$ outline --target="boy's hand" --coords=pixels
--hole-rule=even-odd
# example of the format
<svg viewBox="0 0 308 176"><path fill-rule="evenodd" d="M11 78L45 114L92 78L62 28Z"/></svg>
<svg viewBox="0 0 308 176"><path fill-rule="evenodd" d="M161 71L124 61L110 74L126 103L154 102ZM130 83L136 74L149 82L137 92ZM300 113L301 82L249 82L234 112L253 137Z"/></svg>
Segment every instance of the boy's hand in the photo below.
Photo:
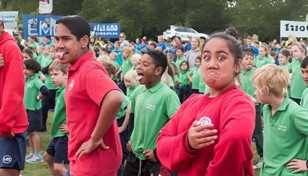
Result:
<svg viewBox="0 0 308 176"><path fill-rule="evenodd" d="M0 54L0 68L4 67L4 63L5 64L3 56Z"/></svg>
<svg viewBox="0 0 308 176"><path fill-rule="evenodd" d="M122 133L125 129L123 126L123 125L119 127L118 128L119 133Z"/></svg>
<svg viewBox="0 0 308 176"><path fill-rule="evenodd" d="M64 134L70 133L68 131L67 125L65 124L61 124L59 128L60 128L60 131Z"/></svg>
<svg viewBox="0 0 308 176"><path fill-rule="evenodd" d="M130 152L132 152L131 145L131 141L128 141L127 146L126 144L126 149Z"/></svg>
<svg viewBox="0 0 308 176"><path fill-rule="evenodd" d="M2 135L3 138L12 139L16 136L15 135L12 131L10 134L6 135Z"/></svg>
<svg viewBox="0 0 308 176"><path fill-rule="evenodd" d="M306 162L305 160L293 159L286 165L287 167L287 169L294 169L296 170L292 171L292 174L300 172L306 171L308 170L307 167Z"/></svg>
<svg viewBox="0 0 308 176"><path fill-rule="evenodd" d="M217 131L216 129L209 129L213 127L213 124L209 124L201 125L200 122L196 121L194 121L190 128L188 132L188 145L189 145L191 149L196 150L201 149L207 146L214 144L215 140L219 137L216 135Z"/></svg>
<svg viewBox="0 0 308 176"><path fill-rule="evenodd" d="M81 146L76 153L77 158L79 159L85 154L91 153L94 150L98 147L100 146L101 148L106 150L110 148L109 147L105 145L101 137L98 141L94 141L91 137L91 139L81 145Z"/></svg>
<svg viewBox="0 0 308 176"><path fill-rule="evenodd" d="M145 150L143 153L147 160L149 160L153 162L157 162L157 161L154 155L153 150L154 149L149 149L151 150Z"/></svg>

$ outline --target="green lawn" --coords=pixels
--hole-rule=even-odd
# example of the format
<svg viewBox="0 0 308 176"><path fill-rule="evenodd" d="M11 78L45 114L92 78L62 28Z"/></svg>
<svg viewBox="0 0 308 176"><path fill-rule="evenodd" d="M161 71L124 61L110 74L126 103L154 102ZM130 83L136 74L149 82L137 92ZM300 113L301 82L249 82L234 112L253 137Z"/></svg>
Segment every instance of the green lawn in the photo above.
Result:
<svg viewBox="0 0 308 176"><path fill-rule="evenodd" d="M25 166L25 171L24 169L21 173L22 176L49 176L51 175L46 162L42 162L44 163L38 163L32 164L26 163ZM49 131L45 132L41 132L39 133L41 146L41 154L43 155L51 139L50 134L50 128L52 120L52 117L53 113L49 111L49 115L47 123L48 128L46 129ZM255 144L253 144L253 148L254 154L253 163L255 164L259 161L259 157L256 152ZM260 174L260 169L256 169L255 172L255 176L259 176ZM29 147L27 147L27 155L29 152Z"/></svg>

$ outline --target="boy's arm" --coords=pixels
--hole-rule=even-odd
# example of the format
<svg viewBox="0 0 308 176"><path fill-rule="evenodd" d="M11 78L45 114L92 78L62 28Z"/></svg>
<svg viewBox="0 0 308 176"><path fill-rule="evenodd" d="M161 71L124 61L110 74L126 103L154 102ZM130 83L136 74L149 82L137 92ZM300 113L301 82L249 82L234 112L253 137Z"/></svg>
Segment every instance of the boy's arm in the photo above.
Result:
<svg viewBox="0 0 308 176"><path fill-rule="evenodd" d="M100 146L104 149L108 149L109 147L104 144L102 137L111 125L115 119L120 109L122 102L123 97L120 91L116 90L112 90L106 94L103 99L101 104L100 113L95 127L91 135L91 138L86 142L81 145L76 154L78 159L79 159L85 154L91 153L95 149Z"/></svg>
<svg viewBox="0 0 308 176"><path fill-rule="evenodd" d="M294 124L296 129L302 133L303 135L308 136L308 112L306 112L306 111L302 109L302 111L300 111L296 112L294 119Z"/></svg>
<svg viewBox="0 0 308 176"><path fill-rule="evenodd" d="M127 108L125 118L123 124L122 124L120 128L119 126L119 133L121 133L127 128L130 117L130 104L131 106L130 102L127 106Z"/></svg>

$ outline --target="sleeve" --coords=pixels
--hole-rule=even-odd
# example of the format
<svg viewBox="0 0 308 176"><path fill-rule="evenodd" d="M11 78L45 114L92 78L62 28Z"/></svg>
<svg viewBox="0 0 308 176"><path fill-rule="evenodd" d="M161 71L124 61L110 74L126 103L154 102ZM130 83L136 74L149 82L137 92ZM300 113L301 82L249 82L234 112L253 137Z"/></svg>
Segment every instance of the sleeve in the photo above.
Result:
<svg viewBox="0 0 308 176"><path fill-rule="evenodd" d="M303 134L303 135L308 136L308 112L306 112L303 108L301 111L297 111L294 117L294 120L295 128Z"/></svg>
<svg viewBox="0 0 308 176"><path fill-rule="evenodd" d="M43 74L47 74L49 70L49 68L51 64L51 62L49 65L41 69L43 70L41 71Z"/></svg>
<svg viewBox="0 0 308 176"><path fill-rule="evenodd" d="M160 134L157 139L157 155L161 163L167 168L172 171L180 170L190 165L192 160L197 156L197 150L191 150L188 145L187 138L188 131L190 126L194 120L191 114L191 109L193 109L195 101L193 100L199 95L193 95L188 99L183 104L173 116L169 122L167 123L165 127L161 129ZM187 129L185 129L180 132L179 128L179 124L187 125Z"/></svg>
<svg viewBox="0 0 308 176"><path fill-rule="evenodd" d="M2 90L1 94L0 125L0 134L5 135L12 133L12 128L16 121L16 117L20 112L23 106L24 88L25 82L23 74L23 58L20 50L17 45L10 45L5 48L6 52L2 53L3 57L5 61L5 66L1 70L1 77L5 79L1 81Z"/></svg>
<svg viewBox="0 0 308 176"><path fill-rule="evenodd" d="M194 70L189 71L189 75L192 76L194 75L194 71L196 70L192 69Z"/></svg>
<svg viewBox="0 0 308 176"><path fill-rule="evenodd" d="M220 128L219 140L214 149L214 159L210 163L208 167L206 176L222 175L235 175L240 176L245 174L249 175L253 175L252 160L253 156L253 152L251 146L251 141L253 132L255 125L255 107L251 100L241 98L241 99L233 97L235 98L231 99L224 102L226 104L221 107Z"/></svg>
<svg viewBox="0 0 308 176"><path fill-rule="evenodd" d="M165 100L165 106L166 108L167 118L168 116L170 120L171 118L176 112L179 108L181 104L180 103L179 98L174 92L170 92L172 93L168 94L166 99Z"/></svg>
<svg viewBox="0 0 308 176"><path fill-rule="evenodd" d="M102 69L96 68L95 69L91 69L85 70L87 74L85 74L85 89L90 98L99 106L101 105L101 101L102 102L105 95L112 90L116 90L120 91L118 87Z"/></svg>
<svg viewBox="0 0 308 176"><path fill-rule="evenodd" d="M44 84L42 87L41 85L40 91L42 95L47 96L48 96L49 92L49 90Z"/></svg>

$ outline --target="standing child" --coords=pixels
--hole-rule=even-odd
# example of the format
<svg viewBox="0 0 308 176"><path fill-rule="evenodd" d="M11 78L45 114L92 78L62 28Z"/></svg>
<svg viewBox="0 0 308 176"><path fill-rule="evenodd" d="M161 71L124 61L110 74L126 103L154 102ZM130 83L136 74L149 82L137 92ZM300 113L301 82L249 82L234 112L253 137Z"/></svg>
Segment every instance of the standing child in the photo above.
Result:
<svg viewBox="0 0 308 176"><path fill-rule="evenodd" d="M88 22L82 17L78 16L64 16L56 21L57 26L55 36L55 42L57 53L62 64L69 63L70 65L67 70L68 74L68 78L67 85L65 89L65 98L67 118L67 125L69 133L68 152L68 156L70 163L70 173L75 176L82 175L92 176L111 175L116 175L117 171L120 166L122 159L121 147L117 124L115 120L122 103L122 95L116 84L112 81L103 67L95 58L93 52L89 50L90 26Z"/></svg>
<svg viewBox="0 0 308 176"><path fill-rule="evenodd" d="M252 82L252 76L254 72L255 71L253 67L254 59L254 54L252 49L246 49L245 53L244 51L244 56L242 60L242 70L240 74L240 81L242 86L242 90L244 90L245 91L247 95L251 97L255 105L256 112L255 117L255 126L253 134L253 139L255 139L256 146L257 152L260 158L259 162L253 167L260 168L261 168L263 161L263 136L262 127L261 120L262 122L261 115L261 107L260 103L256 101L256 97L254 93L255 91Z"/></svg>
<svg viewBox="0 0 308 176"><path fill-rule="evenodd" d="M268 48L265 46L260 46L258 50L259 54L260 55L256 57L254 62L254 66L257 68L261 67L262 66L267 64L271 64L272 62L270 58L269 60L268 52Z"/></svg>
<svg viewBox="0 0 308 176"><path fill-rule="evenodd" d="M119 66L121 66L123 61L122 60L122 49L120 49L120 42L118 41L117 40L114 44L114 49L112 51L116 53L117 53L117 57L115 61L117 62Z"/></svg>
<svg viewBox="0 0 308 176"><path fill-rule="evenodd" d="M44 47L41 45L40 45L36 48L37 56L35 59L41 64L42 63L42 59L44 55Z"/></svg>
<svg viewBox="0 0 308 176"><path fill-rule="evenodd" d="M161 164L156 154L156 140L159 132L169 120L176 111L180 104L177 95L167 86L161 82L161 78L167 66L167 61L166 57L162 52L155 50L151 50L142 56L140 65L137 68L138 79L141 85L137 88L134 93L131 104L131 118L134 117L134 125L133 130L128 147L129 149L131 143L131 152L128 157L124 170L124 176L141 175L149 175L158 176L161 166Z"/></svg>
<svg viewBox="0 0 308 176"><path fill-rule="evenodd" d="M133 70L131 70L127 72L124 78L124 82L126 87L127 87L127 92L126 96L129 97L130 101L132 98L133 94L135 90L138 86L139 85L136 79L137 79L137 72Z"/></svg>
<svg viewBox="0 0 308 176"><path fill-rule="evenodd" d="M126 87L124 81L124 77L125 75L132 67L131 52L129 47L124 47L122 51L122 57L123 65L121 67L122 72L121 75L121 81L119 86L120 88L123 92L124 94L128 93L126 91Z"/></svg>
<svg viewBox="0 0 308 176"><path fill-rule="evenodd" d="M112 80L116 82L117 84L119 80L119 73L121 72L119 64L116 62L117 54L116 52L111 52L110 55L110 59L114 64L115 65L117 70L115 71L117 71L113 77Z"/></svg>
<svg viewBox="0 0 308 176"><path fill-rule="evenodd" d="M180 46L180 48L179 46L176 50L176 61L175 63L179 71L180 69L181 71L180 65L183 61L187 61L186 57L184 55L184 48Z"/></svg>
<svg viewBox="0 0 308 176"><path fill-rule="evenodd" d="M45 159L47 163L52 175L64 176L66 172L65 164L70 164L67 157L68 145L68 132L66 124L66 109L64 97L64 91L66 86L67 76L66 70L68 65L66 64L61 64L59 60L56 59L49 67L49 72L51 76L51 80L54 85L60 88L56 93L55 102L56 101L54 114L51 129L51 135L52 139L44 155L44 159Z"/></svg>
<svg viewBox="0 0 308 176"><path fill-rule="evenodd" d="M41 129L42 125L42 105L40 100L49 93L48 89L44 84L35 74L39 72L41 68L40 64L34 59L24 60L24 74L26 78L24 102L28 118L29 124L28 130L29 140L31 151L26 157L26 162L31 163L43 162L43 158L40 153L40 140L39 136L37 132Z"/></svg>
<svg viewBox="0 0 308 176"><path fill-rule="evenodd" d="M301 47L301 44L297 42L295 42L294 44L293 42L291 49L294 60L291 65L292 65L291 69L290 71L292 75L291 78L290 97L290 98L298 104L300 104L300 99L302 95L302 94L306 87L305 83L301 77L301 63L305 56L305 49Z"/></svg>
<svg viewBox="0 0 308 176"><path fill-rule="evenodd" d="M131 70L137 71L136 70L137 67L140 63L141 55L137 54L134 54L132 57L131 63L132 61L132 66Z"/></svg>
<svg viewBox="0 0 308 176"><path fill-rule="evenodd" d="M287 70L272 64L261 67L253 73L253 84L258 101L265 104L263 108L264 126L264 161L261 170L261 176L276 175L293 175L291 170L285 166L293 159L308 160L308 156L306 154L307 146L306 141L308 134L308 113L296 103L287 98L287 90L289 74ZM302 173L298 175L306 175Z"/></svg>
<svg viewBox="0 0 308 176"><path fill-rule="evenodd" d="M188 78L191 83L192 81L192 93L200 94L199 93L199 84L200 76L199 71L198 71L201 64L201 56L197 56L195 59L195 63L196 67L191 70L187 75Z"/></svg>
<svg viewBox="0 0 308 176"><path fill-rule="evenodd" d="M189 84L191 83L187 75L189 72L189 66L187 61L182 61L180 65L180 73L179 75L181 82L179 85L178 90L178 95L181 103L183 103L191 94L191 89Z"/></svg>

